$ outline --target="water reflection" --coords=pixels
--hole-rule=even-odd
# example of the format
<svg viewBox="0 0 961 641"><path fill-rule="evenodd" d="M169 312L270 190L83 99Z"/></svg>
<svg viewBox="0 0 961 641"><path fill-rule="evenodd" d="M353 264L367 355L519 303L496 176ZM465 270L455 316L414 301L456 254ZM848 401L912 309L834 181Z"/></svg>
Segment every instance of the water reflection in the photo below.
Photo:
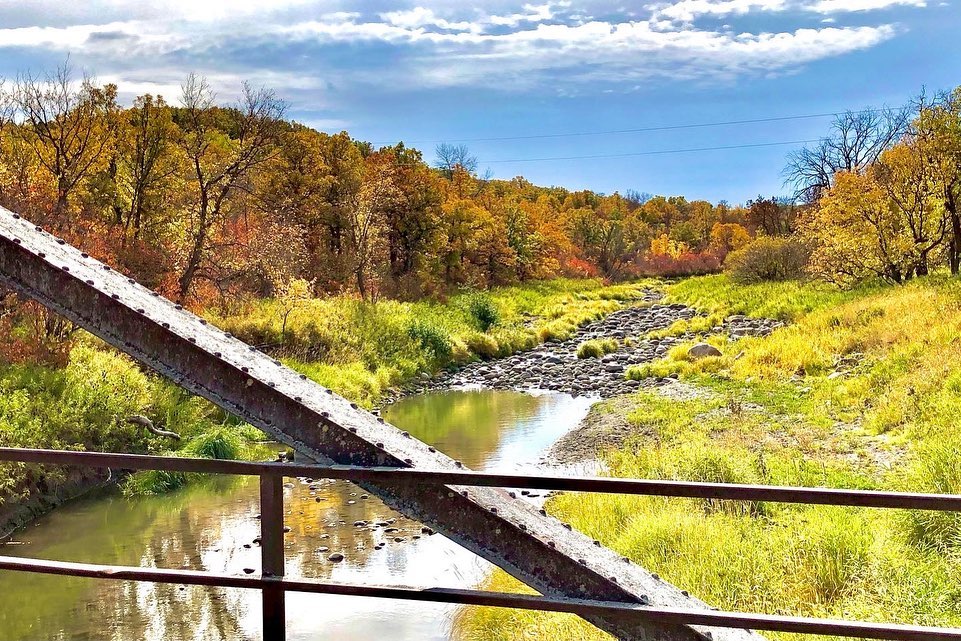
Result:
<svg viewBox="0 0 961 641"><path fill-rule="evenodd" d="M115 493L74 503L50 515L18 536L0 553L62 560L241 573L245 568L259 571L259 503L257 479L218 477L168 496L126 500ZM215 641L259 638L260 607L258 591L102 581L0 572L0 637L6 640L82 639ZM476 585L490 569L483 561L439 535L426 535L419 524L399 515L356 486L338 481L289 479L285 482L287 574L350 582L455 587ZM555 439L574 426L587 411L588 401L553 394L536 396L500 391L451 391L404 399L384 413L391 422L475 468L502 470L532 464ZM448 638L453 611L451 606L346 597L289 594L288 599L288 638L348 641L388 638L393 640L440 641ZM327 560L333 552L345 555L340 564Z"/></svg>

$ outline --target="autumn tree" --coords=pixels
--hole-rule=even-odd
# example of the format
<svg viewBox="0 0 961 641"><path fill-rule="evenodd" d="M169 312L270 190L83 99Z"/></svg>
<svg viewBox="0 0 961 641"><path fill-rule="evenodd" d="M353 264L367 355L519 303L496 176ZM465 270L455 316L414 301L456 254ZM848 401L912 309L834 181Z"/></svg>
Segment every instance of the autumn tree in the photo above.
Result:
<svg viewBox="0 0 961 641"><path fill-rule="evenodd" d="M795 197L807 203L815 203L833 184L834 177L840 172L863 172L876 161L885 150L894 144L906 133L910 120L910 109L881 108L858 111L848 111L835 117L831 125L829 134L813 146L805 147L790 154L784 173L788 184L795 188Z"/></svg>
<svg viewBox="0 0 961 641"><path fill-rule="evenodd" d="M928 178L931 182L931 188L937 193L944 207L949 232L948 262L952 274L958 274L961 267L961 87L952 92L941 95L931 104L926 104L921 97L919 115L914 125L914 133L916 144L923 149L930 165Z"/></svg>
<svg viewBox="0 0 961 641"><path fill-rule="evenodd" d="M915 260L913 240L896 209L891 207L887 195L873 175L853 172L840 172L834 179L834 185L825 192L818 205L807 210L798 223L800 236L812 248L811 271L827 281L848 284L873 276L896 283L902 283L911 276Z"/></svg>
<svg viewBox="0 0 961 641"><path fill-rule="evenodd" d="M287 106L271 91L263 88L256 90L245 82L240 103L233 109L222 110L215 106L214 95L206 79L191 74L182 86L180 127L183 131L178 142L189 163L193 196L190 205L188 225L188 245L183 267L178 280L178 298L183 302L189 297L195 280L208 254L214 226L222 222L229 212L231 197L244 186L252 171L268 161L274 153L284 127L282 120Z"/></svg>
<svg viewBox="0 0 961 641"><path fill-rule="evenodd" d="M33 151L39 163L50 175L56 187L54 210L59 225L63 225L71 196L86 177L97 168L112 143L111 117L116 109L116 85L97 87L90 78L84 77L77 88L74 83L71 68L65 63L52 73L39 77L27 74L20 77L13 91L13 103L24 122L13 130L23 143Z"/></svg>
<svg viewBox="0 0 961 641"><path fill-rule="evenodd" d="M786 202L782 199L774 198L765 198L759 195L756 199L747 202L747 219L750 227L769 236L787 236L793 234L796 218L796 206L791 202Z"/></svg>
<svg viewBox="0 0 961 641"><path fill-rule="evenodd" d="M423 161L420 152L400 144L394 147L384 148L372 155L386 174L393 188L389 198L381 198L378 205L386 241L390 280L394 293L406 297L422 294L432 279L433 261L437 255L441 235L443 194L441 180Z"/></svg>
<svg viewBox="0 0 961 641"><path fill-rule="evenodd" d="M728 253L739 250L748 244L751 240L751 236L747 229L736 223L717 223L712 227L710 244L711 248L719 252L722 257Z"/></svg>
<svg viewBox="0 0 961 641"><path fill-rule="evenodd" d="M897 145L884 152L871 170L874 180L886 196L889 206L899 219L899 224L904 233L908 235L912 243L911 254L912 262L906 274L922 276L929 274L930 254L943 243L947 233L947 223L940 191L935 189L936 164L921 141L914 139Z"/></svg>
<svg viewBox="0 0 961 641"><path fill-rule="evenodd" d="M179 131L173 121L171 110L160 95L156 97L146 94L135 99L133 107L125 113L125 126L118 138L118 155L120 167L117 177L118 187L126 206L120 213L120 222L126 235L130 235L134 240L140 240L145 229L150 233L156 233L152 227L165 221L174 205L168 196L176 183L174 177L182 167L180 151L176 147Z"/></svg>
<svg viewBox="0 0 961 641"><path fill-rule="evenodd" d="M476 172L478 163L477 158L471 154L467 146L463 144L457 145L446 143L441 143L436 146L435 151L436 158L435 165L442 173L448 179L452 178L456 169L461 168L472 175Z"/></svg>

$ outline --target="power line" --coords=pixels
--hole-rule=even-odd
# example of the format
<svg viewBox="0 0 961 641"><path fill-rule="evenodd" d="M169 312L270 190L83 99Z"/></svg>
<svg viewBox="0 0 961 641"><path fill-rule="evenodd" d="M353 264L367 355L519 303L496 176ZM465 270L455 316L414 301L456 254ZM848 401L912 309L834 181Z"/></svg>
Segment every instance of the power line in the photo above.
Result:
<svg viewBox="0 0 961 641"><path fill-rule="evenodd" d="M665 131L766 123L840 116L848 113L855 114L877 113L885 109L874 108L855 111L831 112L785 116L700 123L692 123L625 129L559 133L534 134L528 135L428 140L421 140L403 141L407 144L438 144L446 142L488 142L518 140L526 140L625 134ZM397 141L376 141L371 143L375 145L386 145L393 144Z"/></svg>
<svg viewBox="0 0 961 641"><path fill-rule="evenodd" d="M728 150L752 148L806 144L818 142L818 139L760 143L692 148L657 150L609 154L545 157L535 158L501 159L478 161L478 164L516 163L531 162L600 159L646 156Z"/></svg>

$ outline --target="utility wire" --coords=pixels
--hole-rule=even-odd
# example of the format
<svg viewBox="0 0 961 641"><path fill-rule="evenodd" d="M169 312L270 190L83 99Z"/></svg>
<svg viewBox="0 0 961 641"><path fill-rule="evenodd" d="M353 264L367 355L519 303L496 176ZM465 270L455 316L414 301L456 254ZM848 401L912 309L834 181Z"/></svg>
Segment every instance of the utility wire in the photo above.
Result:
<svg viewBox="0 0 961 641"><path fill-rule="evenodd" d="M403 141L407 144L438 144L446 142L484 142L579 137L667 131L748 124L755 124L840 116L848 113L855 114L877 113L885 110L878 108L854 111L832 112L763 118L669 125L626 129L559 133L533 134L529 135L428 140L421 140ZM387 145L394 144L398 141L377 141L370 143L376 145Z"/></svg>
<svg viewBox="0 0 961 641"><path fill-rule="evenodd" d="M612 154L605 154L527 158L484 160L479 160L477 164L515 163L572 160L620 158L628 157L661 155L726 150L805 144L818 142L818 139L805 140L759 143L693 148L658 150L632 152Z"/></svg>

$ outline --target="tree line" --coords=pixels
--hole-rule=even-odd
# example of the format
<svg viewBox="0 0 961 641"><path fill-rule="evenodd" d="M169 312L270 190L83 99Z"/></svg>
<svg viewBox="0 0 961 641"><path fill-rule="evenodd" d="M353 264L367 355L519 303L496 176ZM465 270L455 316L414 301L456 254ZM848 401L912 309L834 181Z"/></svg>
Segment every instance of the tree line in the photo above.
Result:
<svg viewBox="0 0 961 641"><path fill-rule="evenodd" d="M326 134L287 119L287 105L271 90L244 85L237 103L220 105L206 79L188 75L174 107L161 96L141 95L127 108L118 103L117 86L76 78L66 65L50 73L0 81L0 202L184 304L229 306L251 298L282 294L293 281L305 281L311 294L354 292L368 301L385 296L406 299L440 295L459 287L484 287L560 275L623 278L646 273L694 273L718 270L726 253L744 245L759 230L776 233L795 215L792 204L761 197L745 206L627 192L610 194L535 186L522 177L498 181L477 174L477 161L463 145L438 145L433 164L419 150L400 144L376 148L345 133Z"/></svg>

